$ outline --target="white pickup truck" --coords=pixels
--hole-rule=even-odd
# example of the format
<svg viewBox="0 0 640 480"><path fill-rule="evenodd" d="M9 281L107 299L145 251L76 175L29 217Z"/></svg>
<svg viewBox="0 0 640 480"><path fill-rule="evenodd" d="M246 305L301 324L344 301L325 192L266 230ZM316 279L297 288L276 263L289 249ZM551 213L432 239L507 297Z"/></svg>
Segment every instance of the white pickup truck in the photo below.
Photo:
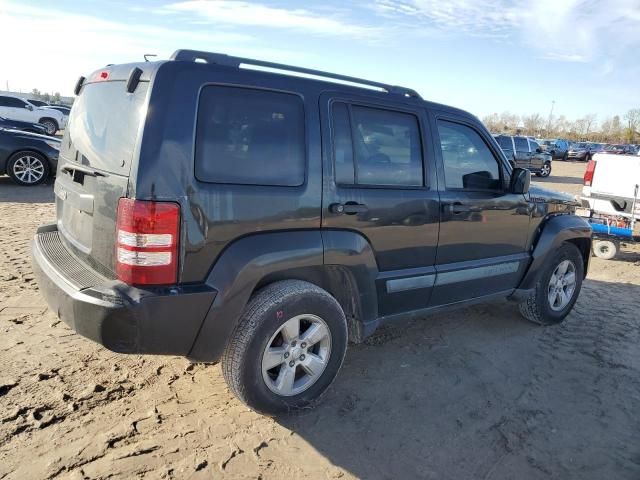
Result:
<svg viewBox="0 0 640 480"><path fill-rule="evenodd" d="M609 259L615 257L621 242L640 241L640 155L620 155L601 153L593 156L587 166L584 176L584 185L582 193L582 204L584 208L577 211L577 213L589 218L594 232L593 250L596 255L602 258Z"/></svg>

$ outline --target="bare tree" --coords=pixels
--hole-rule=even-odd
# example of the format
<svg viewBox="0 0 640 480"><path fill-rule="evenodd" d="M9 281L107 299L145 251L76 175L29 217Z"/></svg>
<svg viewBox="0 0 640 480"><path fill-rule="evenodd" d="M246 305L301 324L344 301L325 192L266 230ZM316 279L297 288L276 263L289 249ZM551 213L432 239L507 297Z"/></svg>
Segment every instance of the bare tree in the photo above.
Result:
<svg viewBox="0 0 640 480"><path fill-rule="evenodd" d="M634 143L635 139L636 133L640 127L640 108L636 108L628 111L624 116L624 118L627 122L627 130L625 136L629 143Z"/></svg>
<svg viewBox="0 0 640 480"><path fill-rule="evenodd" d="M542 129L544 121L539 113L535 113L527 116L522 117L522 120L525 132L530 135L539 135Z"/></svg>
<svg viewBox="0 0 640 480"><path fill-rule="evenodd" d="M610 132L611 137L611 141L617 142L621 140L622 136L622 127L620 117L621 116L615 115L612 120Z"/></svg>
<svg viewBox="0 0 640 480"><path fill-rule="evenodd" d="M585 128L585 136L588 137L592 129L595 125L597 114L593 113L586 115L583 120L584 120Z"/></svg>
<svg viewBox="0 0 640 480"><path fill-rule="evenodd" d="M517 133L519 128L520 118L519 116L506 111L500 114L499 118L501 125L501 130L506 132L513 133Z"/></svg>
<svg viewBox="0 0 640 480"><path fill-rule="evenodd" d="M492 114L485 116L482 120L485 125L490 132L494 133L498 133L502 132L502 127L498 113L492 113Z"/></svg>

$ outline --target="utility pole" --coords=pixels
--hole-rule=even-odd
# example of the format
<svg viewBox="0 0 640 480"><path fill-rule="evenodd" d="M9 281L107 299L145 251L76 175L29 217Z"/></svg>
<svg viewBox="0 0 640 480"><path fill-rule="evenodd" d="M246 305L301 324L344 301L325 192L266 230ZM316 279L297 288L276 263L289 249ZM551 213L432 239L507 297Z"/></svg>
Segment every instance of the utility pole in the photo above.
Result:
<svg viewBox="0 0 640 480"><path fill-rule="evenodd" d="M549 135L551 130L552 120L553 113L555 102L555 100L552 100L551 105L547 128L547 135Z"/></svg>

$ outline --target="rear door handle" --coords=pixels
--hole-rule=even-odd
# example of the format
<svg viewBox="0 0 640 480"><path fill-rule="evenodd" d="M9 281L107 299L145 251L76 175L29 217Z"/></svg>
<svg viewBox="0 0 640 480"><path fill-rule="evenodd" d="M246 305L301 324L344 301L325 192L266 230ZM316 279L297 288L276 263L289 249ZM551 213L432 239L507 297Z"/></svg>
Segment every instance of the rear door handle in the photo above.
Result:
<svg viewBox="0 0 640 480"><path fill-rule="evenodd" d="M368 207L363 204L349 202L344 204L340 203L335 203L330 205L329 209L332 213L354 215L354 214L363 213L368 211Z"/></svg>

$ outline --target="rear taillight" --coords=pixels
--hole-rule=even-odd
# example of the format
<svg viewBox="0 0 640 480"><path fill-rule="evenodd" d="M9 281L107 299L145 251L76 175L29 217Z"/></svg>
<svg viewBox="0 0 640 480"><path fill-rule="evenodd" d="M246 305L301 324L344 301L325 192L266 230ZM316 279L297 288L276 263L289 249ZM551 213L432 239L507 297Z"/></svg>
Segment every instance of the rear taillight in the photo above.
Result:
<svg viewBox="0 0 640 480"><path fill-rule="evenodd" d="M180 208L178 204L169 202L144 201L124 198L119 198L117 216L116 271L117 277L124 282L133 285L162 285L173 284L177 283L178 263L178 247L180 216Z"/></svg>
<svg viewBox="0 0 640 480"><path fill-rule="evenodd" d="M593 179L596 166L596 161L592 159L593 160L589 160L585 173L583 178L585 187L586 186L591 186L592 184Z"/></svg>

